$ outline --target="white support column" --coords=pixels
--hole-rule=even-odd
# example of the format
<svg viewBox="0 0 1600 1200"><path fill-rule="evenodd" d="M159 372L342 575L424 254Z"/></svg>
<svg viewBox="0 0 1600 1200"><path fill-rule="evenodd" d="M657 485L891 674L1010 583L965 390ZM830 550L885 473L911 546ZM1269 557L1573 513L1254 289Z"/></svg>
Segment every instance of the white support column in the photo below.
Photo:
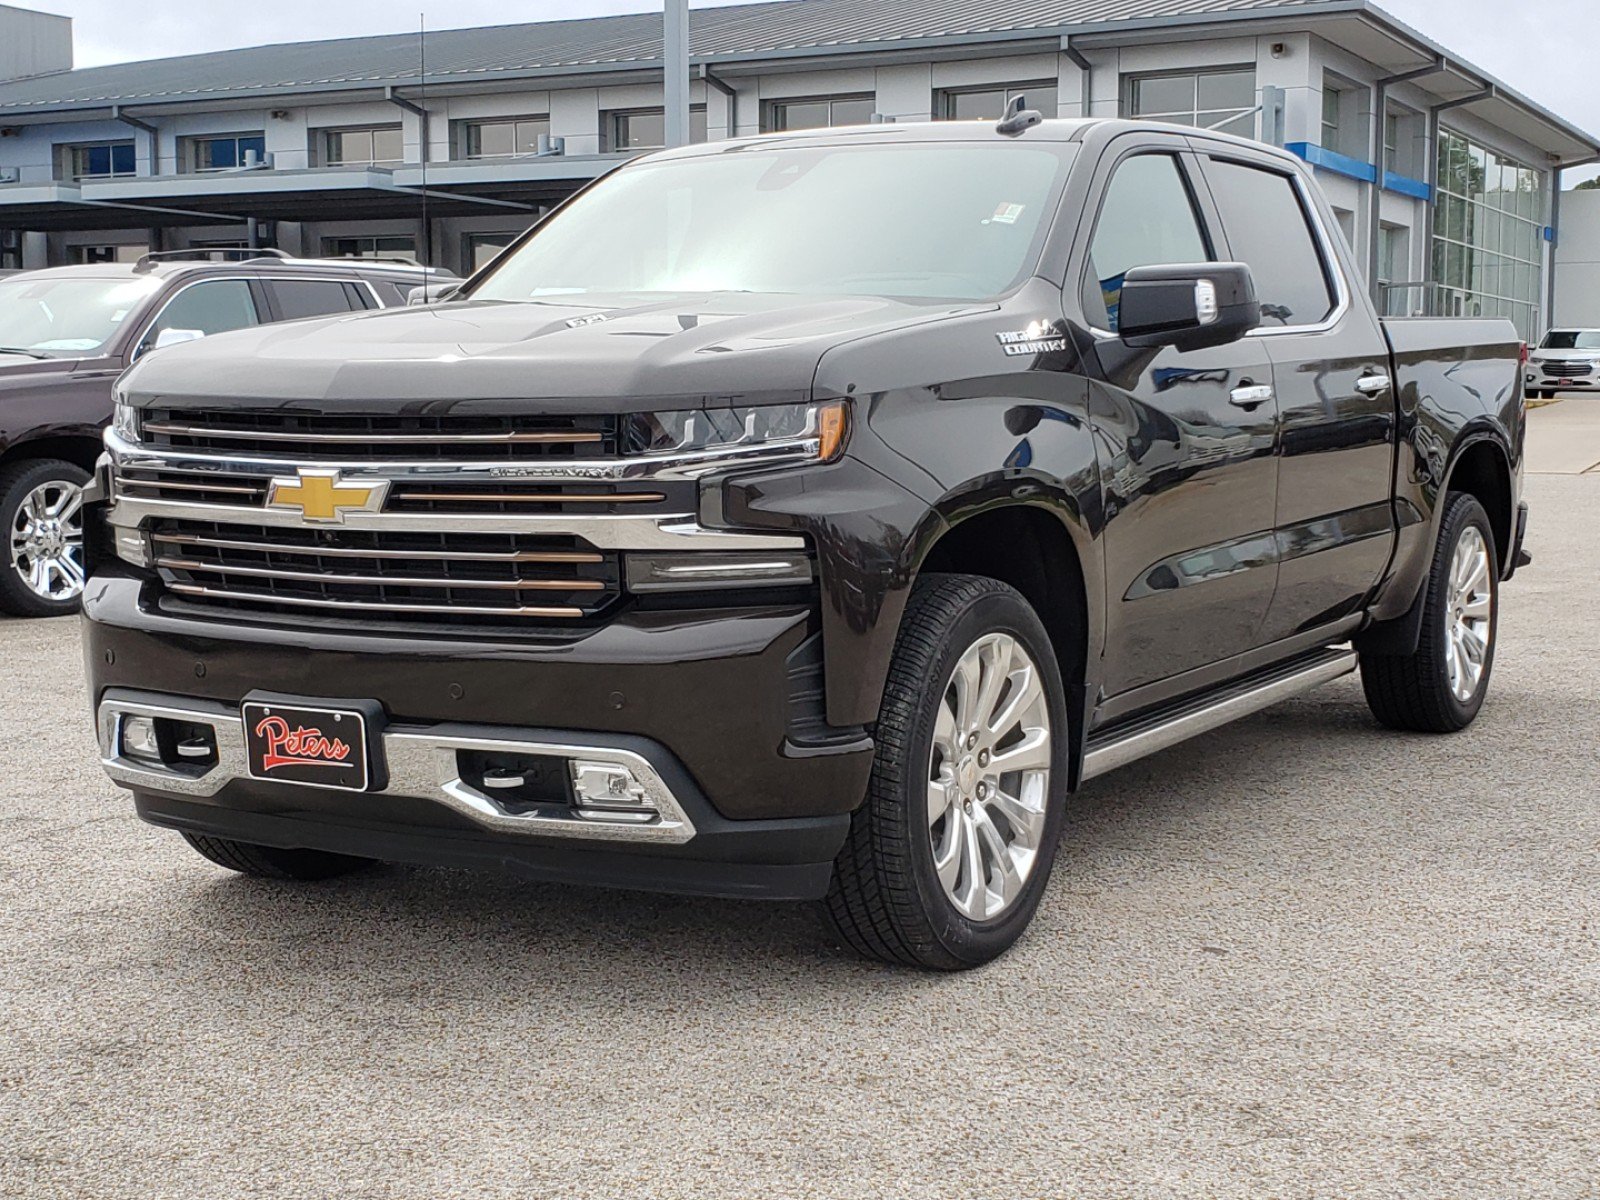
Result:
<svg viewBox="0 0 1600 1200"><path fill-rule="evenodd" d="M665 80L665 139L667 147L683 146L690 142L690 72L688 0L665 0L664 15L663 65Z"/></svg>

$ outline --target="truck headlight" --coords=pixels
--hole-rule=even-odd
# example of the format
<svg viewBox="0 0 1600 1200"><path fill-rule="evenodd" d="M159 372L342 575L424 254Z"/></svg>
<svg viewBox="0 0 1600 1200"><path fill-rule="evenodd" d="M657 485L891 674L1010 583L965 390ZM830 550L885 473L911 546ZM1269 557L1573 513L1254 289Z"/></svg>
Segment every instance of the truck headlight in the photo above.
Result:
<svg viewBox="0 0 1600 1200"><path fill-rule="evenodd" d="M139 410L119 394L115 399L111 429L118 438L126 443L138 443L140 439L140 421Z"/></svg>
<svg viewBox="0 0 1600 1200"><path fill-rule="evenodd" d="M624 452L631 455L706 454L721 450L734 451L758 446L770 450L792 449L795 457L822 462L833 461L843 450L848 430L848 408L843 400L816 404L782 405L660 412L630 416L624 425Z"/></svg>

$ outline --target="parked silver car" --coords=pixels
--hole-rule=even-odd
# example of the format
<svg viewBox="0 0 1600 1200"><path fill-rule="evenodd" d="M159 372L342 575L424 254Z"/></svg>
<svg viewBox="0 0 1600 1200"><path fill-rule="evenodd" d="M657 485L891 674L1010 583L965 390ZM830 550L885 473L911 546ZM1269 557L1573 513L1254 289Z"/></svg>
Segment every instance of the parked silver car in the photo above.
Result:
<svg viewBox="0 0 1600 1200"><path fill-rule="evenodd" d="M1526 393L1529 398L1547 398L1559 390L1590 390L1600 386L1600 329L1552 329L1530 354L1525 375Z"/></svg>

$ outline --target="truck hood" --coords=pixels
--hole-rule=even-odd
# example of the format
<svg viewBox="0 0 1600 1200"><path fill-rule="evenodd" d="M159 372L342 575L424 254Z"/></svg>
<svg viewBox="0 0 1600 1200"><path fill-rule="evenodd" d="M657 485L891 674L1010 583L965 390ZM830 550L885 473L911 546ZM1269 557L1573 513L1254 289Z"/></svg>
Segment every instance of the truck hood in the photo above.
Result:
<svg viewBox="0 0 1600 1200"><path fill-rule="evenodd" d="M827 349L856 338L993 308L990 304L918 303L876 298L829 298L721 293L613 301L464 302L262 327L218 336L152 353L124 377L125 389L136 403L200 401L211 407L286 402L322 409L475 401L480 412L502 402L553 401L569 413L638 411L660 406L697 407L789 401L809 397L818 362Z"/></svg>

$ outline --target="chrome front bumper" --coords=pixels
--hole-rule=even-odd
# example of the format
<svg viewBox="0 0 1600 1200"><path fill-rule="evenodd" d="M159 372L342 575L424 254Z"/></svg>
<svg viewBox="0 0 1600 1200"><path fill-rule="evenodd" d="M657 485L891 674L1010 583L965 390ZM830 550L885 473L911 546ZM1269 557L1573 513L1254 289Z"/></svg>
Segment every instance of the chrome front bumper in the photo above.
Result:
<svg viewBox="0 0 1600 1200"><path fill-rule="evenodd" d="M376 738L387 769L387 786L370 794L414 798L439 803L492 832L634 844L685 844L696 836L695 826L657 768L641 753L588 740L537 738L509 728L453 725L445 726L390 725ZM114 783L133 789L195 799L215 797L232 782L251 780L248 769L243 723L238 711L216 703L113 689L106 694L99 708L97 725L102 765ZM600 772L626 772L634 784L626 801L601 807L543 805L526 812L509 812L490 795L465 781L457 763L459 751L537 756L565 760L575 777ZM211 727L216 745L216 763L203 768L182 769L139 762L122 754L122 725L130 717L162 718ZM291 789L292 784L263 784Z"/></svg>

